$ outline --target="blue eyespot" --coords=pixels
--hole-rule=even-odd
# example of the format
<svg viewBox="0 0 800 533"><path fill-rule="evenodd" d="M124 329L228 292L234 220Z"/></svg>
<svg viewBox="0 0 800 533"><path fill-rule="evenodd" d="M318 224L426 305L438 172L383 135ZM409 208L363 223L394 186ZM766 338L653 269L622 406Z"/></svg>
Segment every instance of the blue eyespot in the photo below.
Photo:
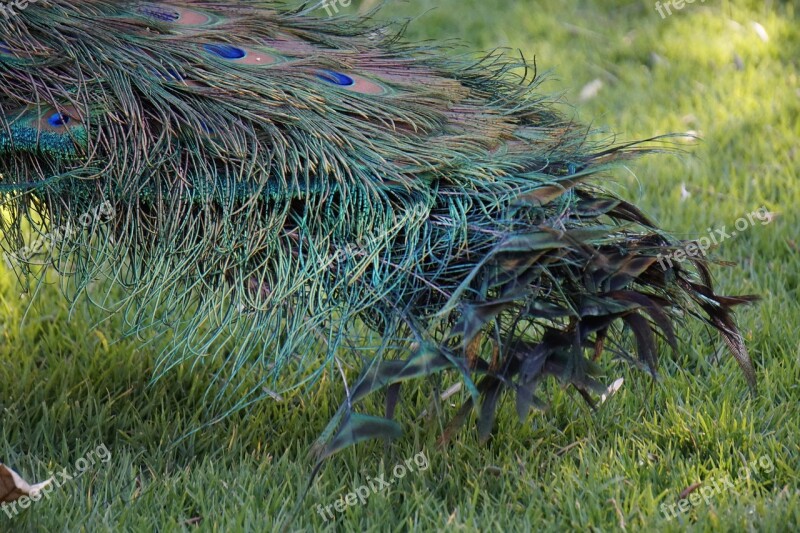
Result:
<svg viewBox="0 0 800 533"><path fill-rule="evenodd" d="M204 49L208 52L218 56L224 59L235 60L244 58L247 54L245 50L231 45L223 44L205 44Z"/></svg>
<svg viewBox="0 0 800 533"><path fill-rule="evenodd" d="M72 120L70 116L59 113L56 113L48 118L48 124L53 127L59 127L68 125Z"/></svg>
<svg viewBox="0 0 800 533"><path fill-rule="evenodd" d="M4 54L11 55L13 54L12 49L8 48L5 41L0 40L0 53Z"/></svg>
<svg viewBox="0 0 800 533"><path fill-rule="evenodd" d="M143 6L138 9L138 13L153 19L165 22L174 22L180 19L180 13L176 11L154 6Z"/></svg>
<svg viewBox="0 0 800 533"><path fill-rule="evenodd" d="M569 176L570 175L575 174L577 169L576 165L573 163L569 163L567 168Z"/></svg>
<svg viewBox="0 0 800 533"><path fill-rule="evenodd" d="M342 86L351 86L355 84L355 80L349 76L345 74L339 72L328 70L322 70L318 72L317 77L322 80L335 85Z"/></svg>

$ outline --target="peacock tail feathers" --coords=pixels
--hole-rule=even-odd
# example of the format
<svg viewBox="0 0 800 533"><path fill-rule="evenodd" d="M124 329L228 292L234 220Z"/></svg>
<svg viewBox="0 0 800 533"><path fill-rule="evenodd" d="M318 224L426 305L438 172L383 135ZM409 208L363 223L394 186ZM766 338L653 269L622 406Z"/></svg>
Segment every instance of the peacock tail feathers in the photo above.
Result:
<svg viewBox="0 0 800 533"><path fill-rule="evenodd" d="M623 325L633 333L637 353L630 361L656 374L658 337L676 347L675 323L694 315L719 331L753 387L756 375L729 309L753 298L716 296L705 260L663 263L660 259L683 245L660 230L635 207L603 189L603 180L621 161L658 148L654 143L619 145L592 141L596 136L558 111L557 101L540 93L535 66L494 53L479 61L448 55L433 45L411 45L360 20L314 18L307 9L265 8L263 2L194 1L149 3L103 0L41 0L0 22L0 188L7 216L0 218L3 244L24 284L38 283L42 262L55 268L70 299L85 293L102 310L124 315L129 333L172 331L159 363L159 374L180 363L221 354L231 376L257 374L290 387L310 382L345 357L366 367L317 447L320 458L365 438L398 434L393 421L358 413L355 404L377 390L388 389L388 415L392 414L401 382L453 368L462 374L472 396L446 433L458 426L475 406L481 437L489 435L501 393L512 391L521 419L538 404L537 386L550 375L572 385L589 401L602 390L596 360L607 349L623 358ZM31 248L31 239L59 230L44 251ZM125 292L88 290L101 277Z"/></svg>

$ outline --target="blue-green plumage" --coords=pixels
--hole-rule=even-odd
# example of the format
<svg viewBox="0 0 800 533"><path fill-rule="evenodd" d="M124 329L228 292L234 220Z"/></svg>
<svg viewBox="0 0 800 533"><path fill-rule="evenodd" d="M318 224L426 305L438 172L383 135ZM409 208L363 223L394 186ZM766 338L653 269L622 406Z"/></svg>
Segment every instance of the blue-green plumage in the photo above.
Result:
<svg viewBox="0 0 800 533"><path fill-rule="evenodd" d="M40 154L45 157L60 158L73 158L81 148L86 146L87 134L85 127L79 126L68 132L43 131L24 118L9 124L7 131L0 133L0 154L8 154L12 152L27 152ZM48 119L55 116L61 116L57 113L52 113ZM55 119L51 119L56 123L56 127L62 125Z"/></svg>
<svg viewBox="0 0 800 533"><path fill-rule="evenodd" d="M290 387L311 381L340 357L368 363L320 447L322 457L363 438L397 434L393 422L354 413L358 400L380 389L452 368L462 373L478 409L480 434L488 435L501 392L515 393L520 417L541 402L534 394L543 377L556 376L588 398L600 389L594 361L607 342L618 342L621 323L633 331L641 363L655 374L657 334L674 346L673 321L686 310L719 329L752 384L754 371L728 309L750 299L715 296L705 262L698 259L664 268L655 259L681 244L658 230L636 207L603 191L602 179L618 162L647 150L642 145L610 146L590 142L585 129L561 116L556 105L538 92L538 78L519 77L515 69L528 66L495 55L475 63L372 31L364 21L315 19L308 12L265 9L262 2L193 1L152 4L105 0L53 0L30 5L14 22L0 21L0 189L10 216L0 219L4 247L13 251L26 246L25 220L44 229L70 224L99 204L114 206L111 219L65 238L50 252L54 265L73 281L70 296L78 296L97 277L109 278L124 289L120 300L102 305L125 315L131 331L172 331L157 372L214 354L224 355L231 384L252 372ZM22 277L35 271L21 262Z"/></svg>

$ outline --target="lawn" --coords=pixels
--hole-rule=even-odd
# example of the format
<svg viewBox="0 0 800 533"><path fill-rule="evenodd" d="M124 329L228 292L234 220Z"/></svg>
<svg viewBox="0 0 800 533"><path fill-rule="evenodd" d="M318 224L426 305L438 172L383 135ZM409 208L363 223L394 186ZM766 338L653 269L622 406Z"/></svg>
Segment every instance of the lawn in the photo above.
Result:
<svg viewBox="0 0 800 533"><path fill-rule="evenodd" d="M766 223L749 224L715 248L713 256L731 263L712 269L721 294L761 294L761 302L740 310L737 317L757 369L760 392L752 397L737 365L716 336L693 324L681 334L678 356L663 351L660 381L622 364L607 363L608 376L625 378L622 388L594 413L576 395L553 384L548 387L550 409L519 424L511 401L504 404L494 439L481 445L470 422L445 449L435 446L441 427L463 398L460 392L444 403L445 417L422 417L431 392L424 386L403 401L399 415L405 436L390 444L368 442L328 459L301 506L291 530L384 531L607 530L787 531L800 529L800 312L800 232L796 207L800 202L800 13L791 1L695 1L661 16L652 1L415 0L389 3L380 18L412 17L409 39L460 39L463 54L503 47L532 59L549 78L541 90L562 95L566 114L617 134L620 141L673 132L696 134L677 140L684 154L649 156L623 169L606 185L636 204L673 234L694 239L727 227L762 207L774 215ZM313 467L307 453L344 395L340 380L325 376L311 392L262 401L224 418L209 409L205 392L212 384L212 373L203 367L179 366L151 385L158 348L129 339L116 342L119 319L96 324L79 310L73 313L52 284L35 296L23 293L9 269L0 271L0 460L33 482L62 471L86 470L74 479L56 476L61 486L27 509L0 511L0 531L271 531L283 524L294 508ZM343 14L366 8L354 1Z"/></svg>

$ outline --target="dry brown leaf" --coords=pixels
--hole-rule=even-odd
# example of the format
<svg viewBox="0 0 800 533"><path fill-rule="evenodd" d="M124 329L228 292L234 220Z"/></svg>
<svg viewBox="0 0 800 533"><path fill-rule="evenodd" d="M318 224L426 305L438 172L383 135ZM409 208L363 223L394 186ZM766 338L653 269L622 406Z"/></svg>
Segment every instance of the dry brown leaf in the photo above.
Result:
<svg viewBox="0 0 800 533"><path fill-rule="evenodd" d="M678 500L679 498L679 500L688 498L689 495L702 485L702 482L696 482L691 485L683 490L680 494Z"/></svg>
<svg viewBox="0 0 800 533"><path fill-rule="evenodd" d="M0 503L8 503L13 502L24 496L34 496L51 483L53 482L53 478L37 484L31 485L15 472L0 462Z"/></svg>

